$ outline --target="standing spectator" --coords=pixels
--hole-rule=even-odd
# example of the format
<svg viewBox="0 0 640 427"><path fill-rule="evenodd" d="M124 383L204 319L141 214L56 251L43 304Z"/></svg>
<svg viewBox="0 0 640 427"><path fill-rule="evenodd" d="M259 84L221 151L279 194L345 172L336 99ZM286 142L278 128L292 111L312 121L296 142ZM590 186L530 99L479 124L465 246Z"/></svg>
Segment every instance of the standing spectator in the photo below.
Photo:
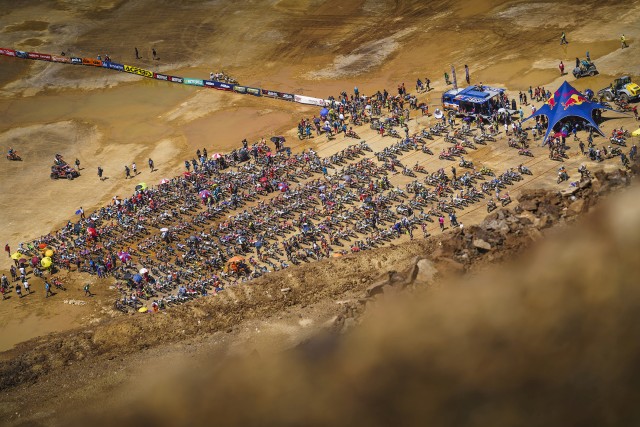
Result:
<svg viewBox="0 0 640 427"><path fill-rule="evenodd" d="M99 167L98 165L98 175L100 180L102 181L104 180L103 177L103 170L100 165Z"/></svg>
<svg viewBox="0 0 640 427"><path fill-rule="evenodd" d="M45 282L45 298L49 298L48 297L53 295L51 290L51 286L46 280Z"/></svg>
<svg viewBox="0 0 640 427"><path fill-rule="evenodd" d="M132 164L131 170L132 168L133 176L137 176L137 169L136 164L134 161Z"/></svg>
<svg viewBox="0 0 640 427"><path fill-rule="evenodd" d="M562 32L561 36L560 45L567 44L568 44L568 42L566 38L565 32Z"/></svg>
<svg viewBox="0 0 640 427"><path fill-rule="evenodd" d="M82 207L79 208L80 215L80 219L85 219L85 215L84 211Z"/></svg>
<svg viewBox="0 0 640 427"><path fill-rule="evenodd" d="M564 75L564 68L565 68L563 63L564 62L560 61L559 68L561 75L561 76Z"/></svg>
<svg viewBox="0 0 640 427"><path fill-rule="evenodd" d="M19 298L22 298L22 291L20 283L17 283L16 286L15 291Z"/></svg>
<svg viewBox="0 0 640 427"><path fill-rule="evenodd" d="M469 69L468 65L465 64L464 66L465 70L465 76L467 84L470 84L470 78Z"/></svg>
<svg viewBox="0 0 640 427"><path fill-rule="evenodd" d="M30 286L28 282L25 277L23 284L26 293L29 294L30 294Z"/></svg>
<svg viewBox="0 0 640 427"><path fill-rule="evenodd" d="M438 220L439 221L440 229L441 227L441 232L443 232L445 227L445 220L443 216L441 215Z"/></svg>
<svg viewBox="0 0 640 427"><path fill-rule="evenodd" d="M11 256L11 252L10 247L8 243L6 243L4 249L6 253L7 251L7 253L9 257Z"/></svg>
<svg viewBox="0 0 640 427"><path fill-rule="evenodd" d="M150 157L148 161L148 162L150 169L151 172L155 171L154 170L154 163L152 159Z"/></svg>

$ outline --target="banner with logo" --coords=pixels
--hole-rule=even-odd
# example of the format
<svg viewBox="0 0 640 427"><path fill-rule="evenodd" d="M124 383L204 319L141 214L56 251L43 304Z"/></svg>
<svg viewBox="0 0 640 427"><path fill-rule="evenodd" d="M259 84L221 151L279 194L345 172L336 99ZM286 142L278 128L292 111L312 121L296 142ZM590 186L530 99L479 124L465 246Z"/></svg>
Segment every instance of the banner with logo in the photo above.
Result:
<svg viewBox="0 0 640 427"><path fill-rule="evenodd" d="M169 82L178 83L182 84L183 82L183 78L181 77L172 76L168 76L168 80Z"/></svg>
<svg viewBox="0 0 640 427"><path fill-rule="evenodd" d="M294 98L295 102L301 103L303 104L320 106L324 107L325 105L325 100L323 99L316 98L299 95L294 95Z"/></svg>
<svg viewBox="0 0 640 427"><path fill-rule="evenodd" d="M203 83L205 87L215 88L215 82L211 80L203 80Z"/></svg>
<svg viewBox="0 0 640 427"><path fill-rule="evenodd" d="M264 89L261 90L262 96L263 96L290 101L294 101L294 95L292 94Z"/></svg>
<svg viewBox="0 0 640 427"><path fill-rule="evenodd" d="M257 88L246 87L246 93L255 96L261 96L261 89Z"/></svg>
<svg viewBox="0 0 640 427"><path fill-rule="evenodd" d="M157 73L153 73L153 78L156 79L160 80L167 81L169 80L169 76L167 75Z"/></svg>
<svg viewBox="0 0 640 427"><path fill-rule="evenodd" d="M16 56L24 59L28 59L28 55L27 52L16 50L15 52Z"/></svg>
<svg viewBox="0 0 640 427"><path fill-rule="evenodd" d="M213 82L215 88L220 90L231 91L234 89L234 86L226 83L220 82Z"/></svg>
<svg viewBox="0 0 640 427"><path fill-rule="evenodd" d="M42 60L51 61L51 55L38 53L34 52L28 52L28 57L29 59L38 60Z"/></svg>
<svg viewBox="0 0 640 427"><path fill-rule="evenodd" d="M202 79L184 78L183 83L189 85L200 86L204 86L204 82Z"/></svg>
<svg viewBox="0 0 640 427"><path fill-rule="evenodd" d="M91 58L82 58L82 63L83 65L92 66L96 66L101 67L102 65L102 61L100 60L95 59Z"/></svg>
<svg viewBox="0 0 640 427"><path fill-rule="evenodd" d="M108 62L108 68L114 70L120 71L124 71L124 65L122 64L110 62Z"/></svg>
<svg viewBox="0 0 640 427"><path fill-rule="evenodd" d="M82 63L82 58L72 57L71 59L71 63L73 64L77 64L81 65Z"/></svg>
<svg viewBox="0 0 640 427"><path fill-rule="evenodd" d="M12 49L4 48L0 48L0 54L2 55L15 57L16 55L16 51Z"/></svg>
<svg viewBox="0 0 640 427"><path fill-rule="evenodd" d="M240 93L246 93L247 88L244 86L234 85L233 88L234 91Z"/></svg>
<svg viewBox="0 0 640 427"><path fill-rule="evenodd" d="M69 63L71 62L70 58L63 56L52 55L50 59L54 62L65 63Z"/></svg>
<svg viewBox="0 0 640 427"><path fill-rule="evenodd" d="M124 71L130 73L140 75L146 77L153 77L153 72L148 70L133 66L127 65L125 63L124 67Z"/></svg>

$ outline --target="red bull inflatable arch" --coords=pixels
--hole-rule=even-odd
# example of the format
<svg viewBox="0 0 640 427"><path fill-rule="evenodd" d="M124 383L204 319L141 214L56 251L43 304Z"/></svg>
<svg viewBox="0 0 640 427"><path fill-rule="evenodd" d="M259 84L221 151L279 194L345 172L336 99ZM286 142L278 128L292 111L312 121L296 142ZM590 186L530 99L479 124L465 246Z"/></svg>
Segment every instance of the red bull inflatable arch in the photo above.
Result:
<svg viewBox="0 0 640 427"><path fill-rule="evenodd" d="M553 94L545 103L544 105L533 114L525 119L525 121L540 115L547 116L549 123L544 139L546 140L549 134L557 123L566 118L571 117L579 117L585 120L598 132L604 136L604 135L593 119L593 110L614 110L598 102L592 102L583 94L579 92L567 82L565 81Z"/></svg>

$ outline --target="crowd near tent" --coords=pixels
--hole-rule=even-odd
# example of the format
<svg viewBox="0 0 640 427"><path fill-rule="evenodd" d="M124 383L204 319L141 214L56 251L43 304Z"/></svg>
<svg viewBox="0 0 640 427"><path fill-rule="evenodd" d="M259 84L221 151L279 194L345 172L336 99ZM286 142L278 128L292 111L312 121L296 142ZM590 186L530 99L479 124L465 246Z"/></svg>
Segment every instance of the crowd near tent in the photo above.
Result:
<svg viewBox="0 0 640 427"><path fill-rule="evenodd" d="M614 110L598 102L591 101L585 96L565 81L546 102L543 106L525 120L527 120L537 116L544 115L548 117L548 127L544 139L546 139L556 124L563 120L570 117L577 117L585 120L598 132L604 136L604 135L593 119L593 110Z"/></svg>

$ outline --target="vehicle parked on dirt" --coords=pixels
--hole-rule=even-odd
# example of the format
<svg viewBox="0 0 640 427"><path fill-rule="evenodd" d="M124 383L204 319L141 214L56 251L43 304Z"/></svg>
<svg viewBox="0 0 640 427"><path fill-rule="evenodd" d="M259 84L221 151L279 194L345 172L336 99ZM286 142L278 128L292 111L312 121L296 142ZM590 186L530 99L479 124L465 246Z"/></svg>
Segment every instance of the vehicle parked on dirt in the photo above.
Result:
<svg viewBox="0 0 640 427"><path fill-rule="evenodd" d="M573 74L576 79L583 77L596 75L598 72L594 63L586 60L580 61L579 66L573 69Z"/></svg>
<svg viewBox="0 0 640 427"><path fill-rule="evenodd" d="M640 101L640 86L637 84L632 82L630 76L624 76L614 80L609 86L598 91L598 96L601 100L605 100L611 102L618 99L624 103Z"/></svg>

